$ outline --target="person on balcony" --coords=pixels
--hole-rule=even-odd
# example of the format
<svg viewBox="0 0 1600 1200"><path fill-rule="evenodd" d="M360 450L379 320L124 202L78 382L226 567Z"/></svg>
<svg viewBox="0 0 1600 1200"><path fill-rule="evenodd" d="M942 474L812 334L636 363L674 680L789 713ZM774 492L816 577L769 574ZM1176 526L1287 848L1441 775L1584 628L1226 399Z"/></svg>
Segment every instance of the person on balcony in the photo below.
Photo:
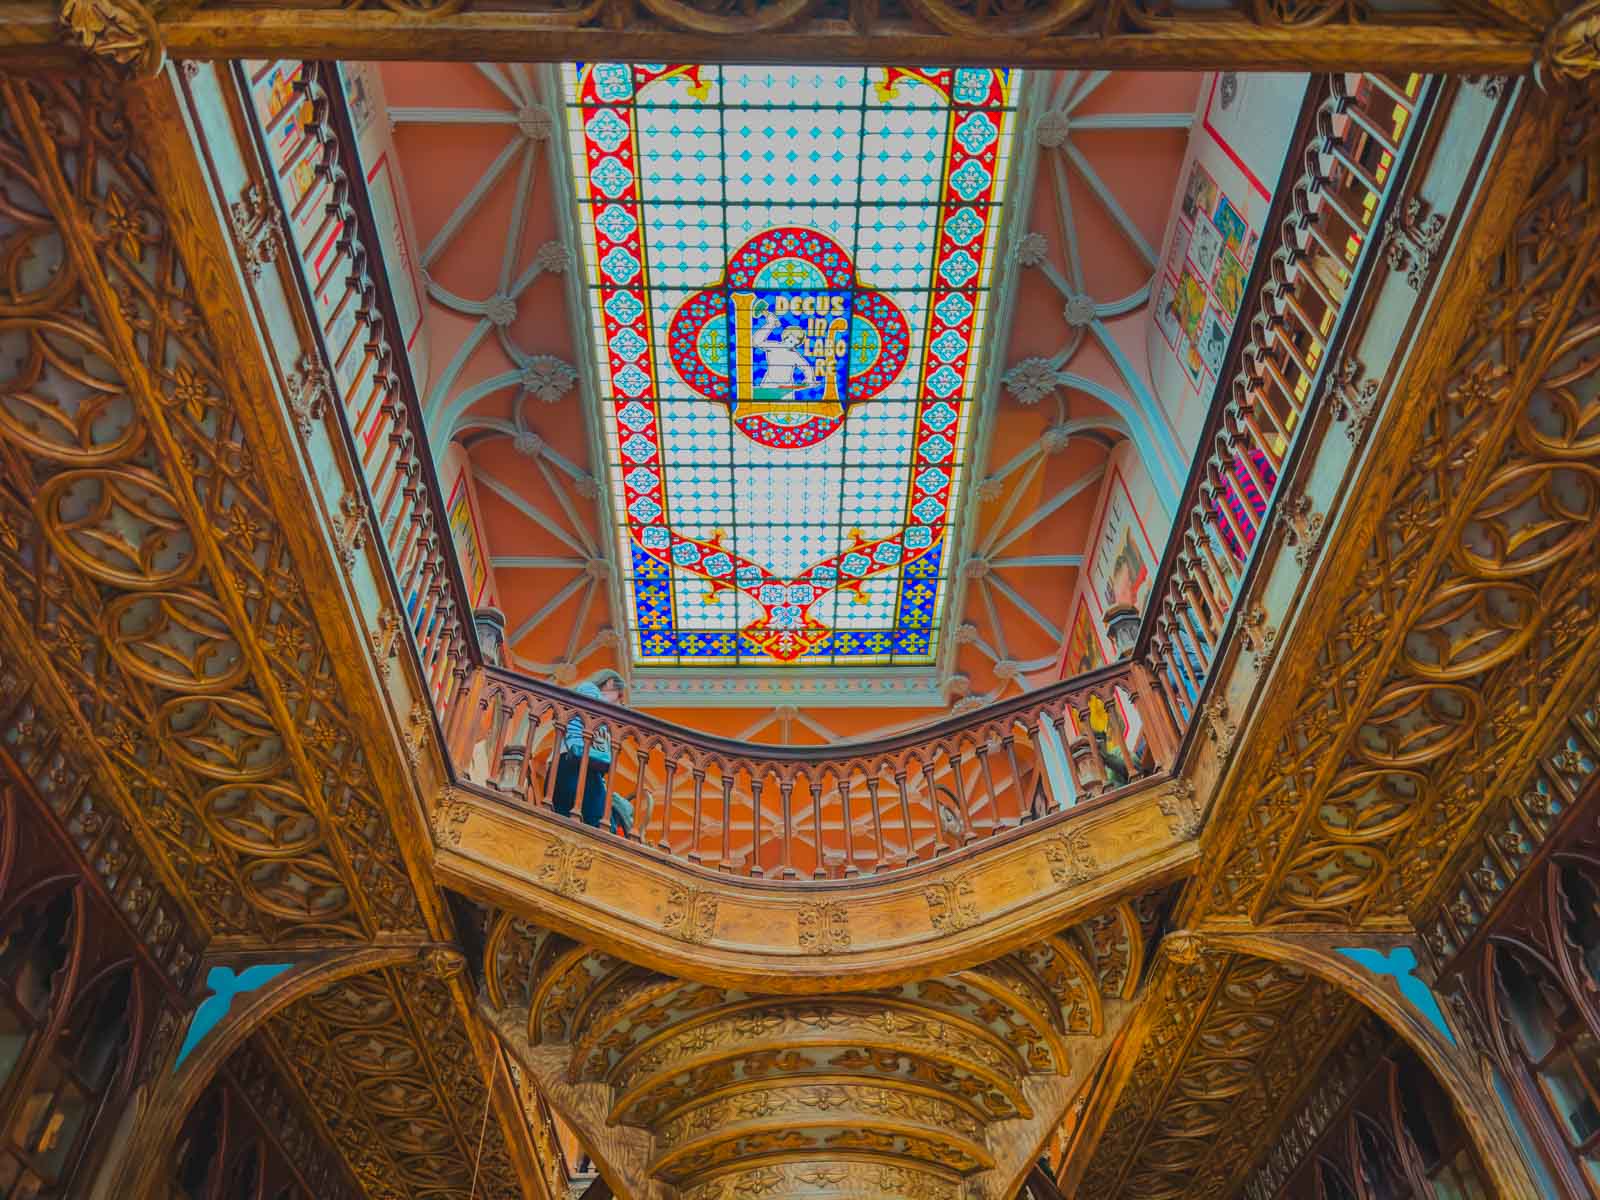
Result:
<svg viewBox="0 0 1600 1200"><path fill-rule="evenodd" d="M584 719L575 713L569 720L564 732L556 776L552 806L557 815L570 816L578 802L577 792L580 775L584 777L580 814L586 824L598 829L606 813L607 783L612 761L612 742L609 728L603 724L597 726L592 736L586 739ZM620 675L613 670L604 670L573 687L576 695L618 706L625 702L625 685ZM631 805L626 813L621 812L613 798L612 829L616 833L620 824L624 837L631 822ZM587 754L587 772L582 769Z"/></svg>

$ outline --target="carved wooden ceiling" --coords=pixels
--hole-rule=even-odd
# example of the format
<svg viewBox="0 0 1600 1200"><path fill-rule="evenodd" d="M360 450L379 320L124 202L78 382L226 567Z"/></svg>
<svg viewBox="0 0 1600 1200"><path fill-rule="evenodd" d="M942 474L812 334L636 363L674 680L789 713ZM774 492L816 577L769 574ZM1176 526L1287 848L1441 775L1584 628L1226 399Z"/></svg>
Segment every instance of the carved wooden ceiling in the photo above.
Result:
<svg viewBox="0 0 1600 1200"><path fill-rule="evenodd" d="M870 992L776 997L676 980L499 913L489 921L484 960L484 1009L517 1060L592 1143L629 1196L721 1200L744 1196L829 1194L950 1200L966 1197L1010 1197L1033 1160L1033 1147L1055 1127L1132 1010L1145 960L1145 940L1162 908L1158 892L971 970Z"/></svg>
<svg viewBox="0 0 1600 1200"><path fill-rule="evenodd" d="M481 996L468 975L399 966L327 986L279 1013L255 1044L368 1196L541 1195L527 1121L500 1047L645 1195L720 1200L753 1183L781 1195L831 1189L886 1196L1006 1195L1076 1093L1086 1101L1073 1169L1096 1195L1223 1197L1237 1191L1302 1092L1308 1065L1358 1019L1354 1001L1303 970L1208 947L1209 933L1283 927L1390 928L1433 913L1476 836L1519 790L1557 725L1591 700L1600 650L1600 415L1591 378L1600 361L1600 122L1594 93L1528 97L1441 285L1445 298L1418 344L1337 529L1321 549L1321 605L1280 646L1276 693L1297 699L1256 713L1236 752L1205 835L1201 874L1176 911L1193 935L1156 945L1155 904L1118 908L977 967L872 993L772 997L665 977L505 915L489 926ZM125 88L99 76L0 79L0 322L0 616L7 747L79 837L122 836L145 925L178 979L201 948L299 951L381 943L422 949L464 937L435 883L418 779L426 712L408 761L352 620L336 549L309 518L284 416L254 398L274 395L243 296L168 80Z"/></svg>

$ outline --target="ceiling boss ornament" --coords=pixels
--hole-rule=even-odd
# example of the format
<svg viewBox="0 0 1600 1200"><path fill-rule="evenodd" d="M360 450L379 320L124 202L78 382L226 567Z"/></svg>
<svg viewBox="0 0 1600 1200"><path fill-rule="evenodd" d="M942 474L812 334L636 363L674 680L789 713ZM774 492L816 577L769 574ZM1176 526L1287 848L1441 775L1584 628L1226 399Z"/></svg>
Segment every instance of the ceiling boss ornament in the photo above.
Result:
<svg viewBox="0 0 1600 1200"><path fill-rule="evenodd" d="M150 10L136 0L62 0L59 13L60 25L70 41L89 53L126 69L140 77L154 77L165 63L165 50L155 17Z"/></svg>

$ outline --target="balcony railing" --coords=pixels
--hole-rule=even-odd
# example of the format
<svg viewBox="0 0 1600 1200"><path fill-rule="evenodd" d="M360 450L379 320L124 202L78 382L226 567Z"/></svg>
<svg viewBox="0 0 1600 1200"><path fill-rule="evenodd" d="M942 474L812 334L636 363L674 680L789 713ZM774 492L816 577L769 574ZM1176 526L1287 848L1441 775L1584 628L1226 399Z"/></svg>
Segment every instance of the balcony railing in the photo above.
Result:
<svg viewBox="0 0 1600 1200"><path fill-rule="evenodd" d="M351 459L359 465L365 491L360 506L344 515L358 521L364 507L380 530L386 561L436 712L444 719L471 664L471 611L455 560L410 370L402 359L404 342L380 261L376 228L365 188L348 110L333 64L288 62L246 62L237 67L250 94L260 136L259 147L271 169L296 260L303 301L316 318L325 362L301 365L302 384L315 380L331 389Z"/></svg>
<svg viewBox="0 0 1600 1200"><path fill-rule="evenodd" d="M1125 663L891 739L842 748L760 746L712 737L488 666L474 675L446 730L450 755L463 780L520 805L581 817L585 792L594 787L589 822L693 863L757 878L848 878L913 864L1005 832L1035 818L1111 792L1170 767L1175 738L1158 705L1149 704L1139 668Z"/></svg>
<svg viewBox="0 0 1600 1200"><path fill-rule="evenodd" d="M1268 220L1253 278L1220 379L1232 379L1209 415L1140 634L1136 656L1149 665L1176 725L1189 725L1245 583L1254 550L1275 506L1285 463L1298 443L1330 341L1343 329L1358 263L1373 250L1373 229L1395 185L1395 168L1416 126L1424 76L1338 75L1315 77Z"/></svg>
<svg viewBox="0 0 1600 1200"><path fill-rule="evenodd" d="M1269 221L1227 364L1233 381L1211 414L1131 660L891 739L840 747L773 747L717 739L502 670L468 629L468 608L409 370L396 359L400 327L386 290L372 279L378 244L356 150L335 67L324 64L247 64L239 81L254 97L261 139L293 238L305 302L319 317L326 371L335 382L341 435L360 471L423 678L436 707L457 783L505 803L583 821L661 854L721 872L770 879L849 879L922 863L1171 771L1214 668L1312 404L1324 358L1348 317L1354 279L1395 185L1395 166L1417 124L1423 78L1398 81L1375 75L1321 77L1312 84Z"/></svg>

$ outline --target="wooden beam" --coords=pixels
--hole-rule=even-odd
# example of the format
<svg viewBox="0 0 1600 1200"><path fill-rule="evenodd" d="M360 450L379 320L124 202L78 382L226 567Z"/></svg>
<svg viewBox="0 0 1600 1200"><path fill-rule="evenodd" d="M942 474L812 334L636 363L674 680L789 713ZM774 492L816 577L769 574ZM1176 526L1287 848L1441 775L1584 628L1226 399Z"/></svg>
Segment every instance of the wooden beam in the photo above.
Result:
<svg viewBox="0 0 1600 1200"><path fill-rule="evenodd" d="M167 55L179 59L265 58L412 59L489 61L650 60L972 65L1075 68L1439 71L1516 74L1532 68L1541 48L1538 31L1471 12L1418 12L1383 23L1262 26L1237 11L1172 18L1133 18L1110 13L1025 37L1001 30L962 34L925 20L863 21L800 18L778 29L709 30L611 14L579 28L583 15L534 11L528 0L495 10L473 11L470 3L449 11L329 8L310 3L216 4L158 19ZM43 0L10 4L0 30L0 62L63 60L56 6Z"/></svg>

